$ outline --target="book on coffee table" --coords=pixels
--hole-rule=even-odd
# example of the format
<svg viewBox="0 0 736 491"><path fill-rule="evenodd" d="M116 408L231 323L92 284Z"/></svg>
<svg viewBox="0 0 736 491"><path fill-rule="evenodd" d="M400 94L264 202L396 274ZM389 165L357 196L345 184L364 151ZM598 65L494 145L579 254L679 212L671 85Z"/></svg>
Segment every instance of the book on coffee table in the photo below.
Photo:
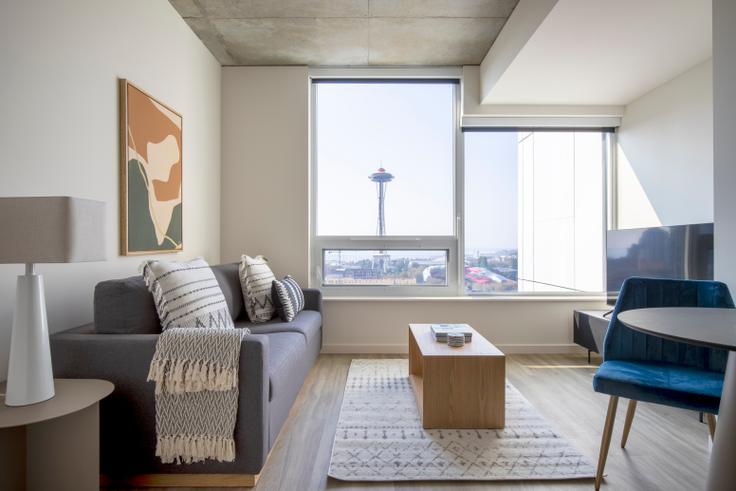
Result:
<svg viewBox="0 0 736 491"><path fill-rule="evenodd" d="M465 343L472 341L472 329L466 324L431 324L430 327L433 338L438 342L446 343L448 333L459 334L463 334L465 338Z"/></svg>

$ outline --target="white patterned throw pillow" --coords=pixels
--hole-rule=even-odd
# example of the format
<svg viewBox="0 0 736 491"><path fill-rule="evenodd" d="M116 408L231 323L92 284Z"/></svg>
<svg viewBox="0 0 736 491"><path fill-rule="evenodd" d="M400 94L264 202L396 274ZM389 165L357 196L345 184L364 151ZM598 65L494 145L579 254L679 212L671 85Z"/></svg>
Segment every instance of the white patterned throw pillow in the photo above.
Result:
<svg viewBox="0 0 736 491"><path fill-rule="evenodd" d="M251 322L256 323L265 322L269 321L273 317L275 310L272 299L272 283L275 278L268 264L268 259L260 255L255 257L251 257L247 255L242 255L239 270L240 281L243 294L246 311Z"/></svg>
<svg viewBox="0 0 736 491"><path fill-rule="evenodd" d="M174 262L151 260L141 263L141 271L146 285L153 295L162 330L174 327L205 328L235 328L223 293L208 263L202 257L184 262Z"/></svg>
<svg viewBox="0 0 736 491"><path fill-rule="evenodd" d="M281 319L287 322L293 321L297 313L304 309L305 301L302 289L293 277L288 275L282 280L274 280L272 285L274 305Z"/></svg>

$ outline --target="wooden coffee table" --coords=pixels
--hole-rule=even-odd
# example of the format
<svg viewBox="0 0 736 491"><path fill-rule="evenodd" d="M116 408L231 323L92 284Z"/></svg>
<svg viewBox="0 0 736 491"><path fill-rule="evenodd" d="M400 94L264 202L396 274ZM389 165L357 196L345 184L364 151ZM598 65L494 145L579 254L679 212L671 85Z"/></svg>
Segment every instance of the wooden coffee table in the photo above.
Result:
<svg viewBox="0 0 736 491"><path fill-rule="evenodd" d="M409 324L409 375L416 397L424 428L503 428L505 423L505 355L474 329L472 340L459 349L434 341L429 324Z"/></svg>

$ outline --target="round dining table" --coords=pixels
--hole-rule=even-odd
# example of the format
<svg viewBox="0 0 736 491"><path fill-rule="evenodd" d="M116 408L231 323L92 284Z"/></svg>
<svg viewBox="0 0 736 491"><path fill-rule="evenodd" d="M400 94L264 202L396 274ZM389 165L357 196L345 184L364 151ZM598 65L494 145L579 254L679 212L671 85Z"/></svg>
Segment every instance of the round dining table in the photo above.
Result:
<svg viewBox="0 0 736 491"><path fill-rule="evenodd" d="M736 481L736 309L710 308L665 307L663 308L648 308L631 310L620 313L617 319L630 328L651 335L671 340L707 347L724 349L729 351L712 451L709 466L706 490L711 491L734 489Z"/></svg>

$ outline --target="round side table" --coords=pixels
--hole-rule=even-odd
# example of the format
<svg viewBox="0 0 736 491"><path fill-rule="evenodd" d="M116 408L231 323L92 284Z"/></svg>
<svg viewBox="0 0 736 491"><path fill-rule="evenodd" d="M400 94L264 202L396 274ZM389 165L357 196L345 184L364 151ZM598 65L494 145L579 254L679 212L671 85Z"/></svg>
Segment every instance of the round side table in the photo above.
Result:
<svg viewBox="0 0 736 491"><path fill-rule="evenodd" d="M99 490L99 401L110 394L115 386L108 381L93 379L55 379L55 396L49 400L26 406L5 406L5 383L0 384L0 453L3 457L0 461L0 489L6 490Z"/></svg>

